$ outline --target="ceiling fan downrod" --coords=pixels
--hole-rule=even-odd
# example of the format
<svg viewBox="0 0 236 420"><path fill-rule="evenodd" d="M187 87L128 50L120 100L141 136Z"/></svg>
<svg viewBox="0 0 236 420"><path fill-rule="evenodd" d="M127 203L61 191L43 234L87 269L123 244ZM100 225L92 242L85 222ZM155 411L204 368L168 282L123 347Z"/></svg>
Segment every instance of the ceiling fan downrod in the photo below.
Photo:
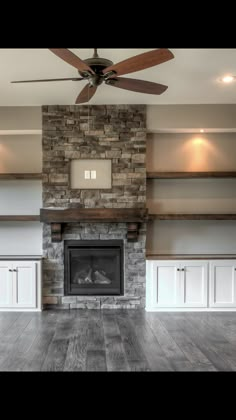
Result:
<svg viewBox="0 0 236 420"><path fill-rule="evenodd" d="M99 58L99 56L97 52L97 49L94 49L93 59L94 58Z"/></svg>

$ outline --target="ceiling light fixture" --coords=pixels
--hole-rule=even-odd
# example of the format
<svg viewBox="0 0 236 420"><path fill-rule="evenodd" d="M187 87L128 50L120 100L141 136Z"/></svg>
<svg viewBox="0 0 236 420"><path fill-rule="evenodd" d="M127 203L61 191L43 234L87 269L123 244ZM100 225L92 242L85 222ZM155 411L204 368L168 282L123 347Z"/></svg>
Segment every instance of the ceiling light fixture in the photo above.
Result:
<svg viewBox="0 0 236 420"><path fill-rule="evenodd" d="M231 83L236 80L236 76L228 75L227 75L221 78L221 80L222 82L227 84L230 83Z"/></svg>
<svg viewBox="0 0 236 420"><path fill-rule="evenodd" d="M204 129L200 129L200 133L204 133Z"/></svg>

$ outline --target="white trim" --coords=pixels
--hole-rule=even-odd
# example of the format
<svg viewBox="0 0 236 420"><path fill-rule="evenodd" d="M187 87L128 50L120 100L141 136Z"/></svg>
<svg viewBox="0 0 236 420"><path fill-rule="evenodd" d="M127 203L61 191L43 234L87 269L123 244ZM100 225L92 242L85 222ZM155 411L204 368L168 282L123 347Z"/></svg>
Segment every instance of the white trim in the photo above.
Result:
<svg viewBox="0 0 236 420"><path fill-rule="evenodd" d="M0 308L0 312L42 312L42 309L34 309L28 308L30 309L20 308Z"/></svg>
<svg viewBox="0 0 236 420"><path fill-rule="evenodd" d="M39 130L27 129L25 130L0 130L0 135L5 135L3 136L12 135L42 135L42 130Z"/></svg>
<svg viewBox="0 0 236 420"><path fill-rule="evenodd" d="M209 133L232 133L236 132L236 128L206 128L202 127L204 128L204 133L200 133L200 129L202 128L172 128L164 129L166 128L154 129L147 129L147 133L149 134L168 133L172 134L179 133L190 133L199 134L203 135Z"/></svg>
<svg viewBox="0 0 236 420"><path fill-rule="evenodd" d="M194 308L147 308L146 306L145 311L148 312L236 312L236 308Z"/></svg>

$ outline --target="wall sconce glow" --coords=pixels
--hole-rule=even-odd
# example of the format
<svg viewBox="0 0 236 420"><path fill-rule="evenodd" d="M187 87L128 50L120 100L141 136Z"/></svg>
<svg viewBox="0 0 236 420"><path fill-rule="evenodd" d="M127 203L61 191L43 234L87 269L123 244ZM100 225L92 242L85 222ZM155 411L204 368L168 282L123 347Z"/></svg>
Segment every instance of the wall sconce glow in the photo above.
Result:
<svg viewBox="0 0 236 420"><path fill-rule="evenodd" d="M199 145L203 143L204 142L202 138L199 137L198 139L198 137L194 139L193 142L194 145Z"/></svg>
<svg viewBox="0 0 236 420"><path fill-rule="evenodd" d="M231 75L228 75L224 76L221 80L222 82L227 84L229 83L233 83L231 82L235 81L236 77Z"/></svg>

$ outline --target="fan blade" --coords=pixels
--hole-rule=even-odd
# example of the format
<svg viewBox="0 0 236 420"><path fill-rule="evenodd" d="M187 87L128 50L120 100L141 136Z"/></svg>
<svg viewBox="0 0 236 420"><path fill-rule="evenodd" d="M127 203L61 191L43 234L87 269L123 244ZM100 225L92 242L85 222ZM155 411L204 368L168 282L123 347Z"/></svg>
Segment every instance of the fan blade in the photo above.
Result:
<svg viewBox="0 0 236 420"><path fill-rule="evenodd" d="M96 92L97 88L96 86L91 86L88 84L87 84L80 93L77 98L75 103L78 104L87 102L93 97Z"/></svg>
<svg viewBox="0 0 236 420"><path fill-rule="evenodd" d="M10 83L26 83L39 82L43 82L60 81L80 81L85 79L81 78L59 78L57 79L48 79L32 80L17 81L13 81Z"/></svg>
<svg viewBox="0 0 236 420"><path fill-rule="evenodd" d="M66 62L74 67L81 72L85 72L84 71L94 74L94 71L83 61L77 56L69 50L67 49L61 49L63 48L56 49L52 48L54 49L48 49L51 51L60 58Z"/></svg>
<svg viewBox="0 0 236 420"><path fill-rule="evenodd" d="M115 87L127 90L144 93L158 95L162 94L163 92L167 90L168 86L147 81L135 79L126 78L122 78L116 77L118 78L111 78L106 81L106 84Z"/></svg>
<svg viewBox="0 0 236 420"><path fill-rule="evenodd" d="M170 50L166 49L157 49L132 57L128 59L106 68L103 71L103 75L111 71L115 71L118 76L121 75L130 73L142 70L162 63L174 58L174 56Z"/></svg>

